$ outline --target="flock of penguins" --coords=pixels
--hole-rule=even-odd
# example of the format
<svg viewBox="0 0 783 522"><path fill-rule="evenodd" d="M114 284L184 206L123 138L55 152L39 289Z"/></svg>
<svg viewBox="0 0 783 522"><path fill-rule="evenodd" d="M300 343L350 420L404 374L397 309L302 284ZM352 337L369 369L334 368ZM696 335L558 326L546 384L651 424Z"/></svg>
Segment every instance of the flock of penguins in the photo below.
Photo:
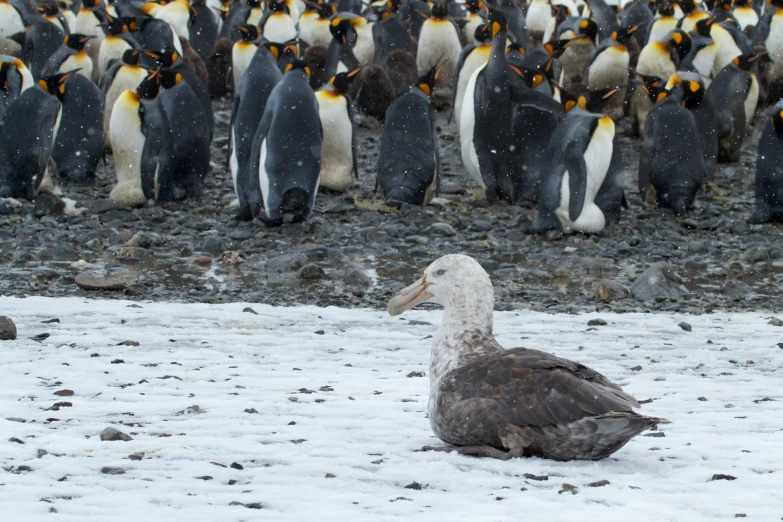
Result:
<svg viewBox="0 0 783 522"><path fill-rule="evenodd" d="M467 171L487 200L538 201L533 231L600 232L628 203L616 176L622 167L614 123L628 116L633 134L643 137L638 176L640 193L645 201L681 215L689 209L701 187L712 180L717 161L736 161L758 105L775 103L783 94L783 0L601 0L535 0L521 5L513 0L435 0L387 0L369 4L354 0L25 0L0 0L0 197L33 198L41 190L54 190L56 178L77 182L90 179L107 151L113 153L117 182L109 198L133 206L198 196L209 169L214 126L211 100L233 92L227 167L232 174L240 219L258 218L270 224L304 220L311 214L319 187L345 192L357 174L356 116L374 117L384 125L377 163L376 189L386 201L427 205L440 183L436 110L446 110L458 125L461 157ZM761 136L756 174L756 210L750 222L783 221L783 105L777 105Z"/></svg>

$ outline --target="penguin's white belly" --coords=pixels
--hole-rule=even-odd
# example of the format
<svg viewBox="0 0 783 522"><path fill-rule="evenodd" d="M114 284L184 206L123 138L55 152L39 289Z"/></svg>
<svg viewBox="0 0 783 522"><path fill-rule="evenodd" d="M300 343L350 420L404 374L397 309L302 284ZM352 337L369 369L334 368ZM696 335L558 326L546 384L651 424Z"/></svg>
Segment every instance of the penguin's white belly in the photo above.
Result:
<svg viewBox="0 0 783 522"><path fill-rule="evenodd" d="M553 40L554 35L557 28L557 23L555 17L550 17L545 26L543 33L542 42L548 42ZM574 35L572 31L567 31L558 39L572 39Z"/></svg>
<svg viewBox="0 0 783 522"><path fill-rule="evenodd" d="M476 28L486 23L484 19L477 14L469 13L468 16L468 20L466 24L463 28L463 35L467 43L473 42L475 39L475 32Z"/></svg>
<svg viewBox="0 0 783 522"><path fill-rule="evenodd" d="M232 55L232 69L234 90L238 87L240 81L242 76L252 60L257 48L254 44L245 42L239 42L234 45Z"/></svg>
<svg viewBox="0 0 783 522"><path fill-rule="evenodd" d="M299 38L311 45L313 45L313 30L316 22L319 18L317 14L313 12L309 12L305 11L301 16L298 22L298 26Z"/></svg>
<svg viewBox="0 0 783 522"><path fill-rule="evenodd" d="M755 74L750 73L751 79L751 83L749 91L744 103L746 119L746 130L748 129L755 115L759 94L759 85Z"/></svg>
<svg viewBox="0 0 783 522"><path fill-rule="evenodd" d="M457 123L461 122L461 111L467 86L475 70L487 63L491 46L481 46L472 51L465 60L459 74L457 81L457 89L454 104L454 112Z"/></svg>
<svg viewBox="0 0 783 522"><path fill-rule="evenodd" d="M221 0L206 0L206 5L210 8L209 11L214 17L219 26L218 32L220 32L220 27L222 24L222 18L220 15L222 4Z"/></svg>
<svg viewBox="0 0 783 522"><path fill-rule="evenodd" d="M676 72L675 67L668 54L660 52L660 50L653 47L656 44L651 43L644 47L641 52L638 61L636 72L646 75L657 76L662 79L667 79Z"/></svg>
<svg viewBox="0 0 783 522"><path fill-rule="evenodd" d="M673 17L666 17L655 21L648 36L648 42L657 41L666 41L668 33L677 28L677 19Z"/></svg>
<svg viewBox="0 0 783 522"><path fill-rule="evenodd" d="M436 82L436 88L451 89L455 69L461 49L458 32L453 23L448 20L427 20L421 29L416 59L418 74L423 75L439 61L440 57L449 59L443 66Z"/></svg>
<svg viewBox="0 0 783 522"><path fill-rule="evenodd" d="M301 0L286 0L286 5L289 9L289 15L295 22L299 20L302 12L304 12L305 6L304 2Z"/></svg>
<svg viewBox="0 0 783 522"><path fill-rule="evenodd" d="M237 186L238 164L238 159L236 153L236 141L234 128L229 129L231 134L230 137L231 148L230 152L229 165L231 172L233 185L235 189L235 194L239 197Z"/></svg>
<svg viewBox="0 0 783 522"><path fill-rule="evenodd" d="M552 18L552 9L549 3L545 0L534 0L529 6L526 17L526 22L528 30L531 34L535 34L539 38L541 38L549 23Z"/></svg>
<svg viewBox="0 0 783 522"><path fill-rule="evenodd" d="M110 61L114 59L121 59L123 54L127 50L132 48L124 39L112 37L112 38L107 37L101 44L99 52L98 63L99 77L103 77L108 67Z"/></svg>
<svg viewBox="0 0 783 522"><path fill-rule="evenodd" d="M738 8L735 8L732 13L738 23L740 28L744 31L747 26L753 27L757 24L759 19L757 14L753 8L749 7L742 7Z"/></svg>
<svg viewBox="0 0 783 522"><path fill-rule="evenodd" d="M294 22L290 16L284 13L277 13L270 16L267 20L264 26L263 36L272 42L284 43L296 37L297 34Z"/></svg>
<svg viewBox="0 0 783 522"><path fill-rule="evenodd" d="M320 45L328 47L332 39L332 36L329 27L329 20L319 20L312 26L312 45Z"/></svg>
<svg viewBox="0 0 783 522"><path fill-rule="evenodd" d="M600 89L614 87L627 84L630 57L627 51L618 49L612 47L600 53L590 66L588 74L588 87L591 89Z"/></svg>
<svg viewBox="0 0 783 522"><path fill-rule="evenodd" d="M65 73L79 68L78 74L80 74L91 80L92 80L93 68L93 63L89 56L84 52L82 52L72 55L62 62L58 69L58 73Z"/></svg>
<svg viewBox="0 0 783 522"><path fill-rule="evenodd" d="M0 3L0 37L9 37L17 33L25 32L25 26L17 10L7 2Z"/></svg>
<svg viewBox="0 0 783 522"><path fill-rule="evenodd" d="M772 61L779 65L783 64L783 10L778 10L778 12L772 17L770 25L770 31L765 43L768 54Z"/></svg>
<svg viewBox="0 0 783 522"><path fill-rule="evenodd" d="M332 190L345 191L351 185L353 169L353 158L352 143L353 131L345 99L341 94L339 97L319 91L316 95L319 105L319 114L323 130L323 137L321 158L320 185Z"/></svg>
<svg viewBox="0 0 783 522"><path fill-rule="evenodd" d="M565 231L572 231L586 233L597 233L605 227L605 218L601 210L595 205L594 200L606 176L611 160L615 127L609 118L602 117L584 153L584 157L587 177L584 203L582 211L576 220L572 222L569 216L570 190L570 175L568 171L564 172L561 184L561 205L554 211Z"/></svg>
<svg viewBox="0 0 783 522"><path fill-rule="evenodd" d="M475 117L475 104L474 95L477 78L481 70L486 66L482 65L474 71L466 87L462 106L460 122L460 134L461 156L465 167L469 175L482 189L486 188L480 173L478 159L474 141Z"/></svg>
<svg viewBox="0 0 783 522"><path fill-rule="evenodd" d="M689 32L693 31L697 22L710 16L706 13L701 11L695 11L683 19L680 28L685 32Z"/></svg>
<svg viewBox="0 0 783 522"><path fill-rule="evenodd" d="M100 28L100 22L92 12L83 8L77 14L74 26L70 28L71 33L75 33L93 36L95 36L97 41L100 42L105 38L105 33Z"/></svg>
<svg viewBox="0 0 783 522"><path fill-rule="evenodd" d="M104 112L103 119L105 140L107 147L111 147L111 132L110 123L115 103L125 90L135 91L137 87L146 76L147 72L142 67L128 66L123 66L117 72L110 87L107 91L104 101Z"/></svg>
<svg viewBox="0 0 783 522"><path fill-rule="evenodd" d="M704 79L711 78L716 57L717 45L714 43L700 50L693 61L693 66Z"/></svg>
<svg viewBox="0 0 783 522"><path fill-rule="evenodd" d="M141 164L145 138L141 130L141 120L138 113L138 102L133 102L129 91L125 91L118 99L113 109L110 124L111 133L114 138L113 151L117 180L117 184L109 195L110 199L133 206L145 203L141 178Z"/></svg>
<svg viewBox="0 0 783 522"><path fill-rule="evenodd" d="M190 14L188 10L188 5L179 1L175 1L165 5L158 10L155 16L158 19L167 22L177 36L184 39L189 39L189 30L188 26L190 19Z"/></svg>
<svg viewBox="0 0 783 522"><path fill-rule="evenodd" d="M265 165L267 154L267 143L265 138L261 144L260 148L259 163L259 170L258 174L262 198L265 211L268 209L267 202L270 186L270 181Z"/></svg>
<svg viewBox="0 0 783 522"><path fill-rule="evenodd" d="M251 11L245 23L248 25L257 25L263 16L263 11L261 7L256 7L251 9Z"/></svg>
<svg viewBox="0 0 783 522"><path fill-rule="evenodd" d="M371 29L366 23L355 28L357 35L357 41L353 50L355 56L361 65L368 65L372 63L374 59L375 47Z"/></svg>
<svg viewBox="0 0 783 522"><path fill-rule="evenodd" d="M730 33L726 29L714 23L711 30L711 36L717 46L715 62L713 68L713 77L715 76L736 57L743 55Z"/></svg>

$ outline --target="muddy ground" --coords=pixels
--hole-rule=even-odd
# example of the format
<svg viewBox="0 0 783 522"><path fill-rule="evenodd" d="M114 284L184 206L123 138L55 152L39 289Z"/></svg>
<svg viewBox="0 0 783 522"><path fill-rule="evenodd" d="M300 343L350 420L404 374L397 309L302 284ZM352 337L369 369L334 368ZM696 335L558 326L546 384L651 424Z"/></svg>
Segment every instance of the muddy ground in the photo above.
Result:
<svg viewBox="0 0 783 522"><path fill-rule="evenodd" d="M715 310L783 310L783 227L774 225L750 226L745 223L753 208L753 182L756 146L767 109L757 117L739 163L719 166L715 188L701 192L691 213L678 219L668 211L646 211L634 189L640 141L629 139L627 121L618 126L630 207L619 222L597 236L551 234L542 238L525 233L536 209L475 200L458 152L457 127L441 114L439 127L443 177L441 197L426 208L404 207L397 212L374 208L374 165L382 129L361 129L359 138L360 178L347 194L319 193L313 218L305 223L273 229L256 222L237 222L227 205L234 193L225 165L230 101L215 101L216 135L212 148L212 167L204 195L194 201L133 210L117 206L105 200L115 180L111 158L100 168L97 181L86 186L62 185L63 196L82 202L88 208L82 216L48 215L44 201L14 207L9 201L0 201L0 292L5 295L71 296L205 302L245 301L281 305L306 305L383 308L395 291L417 278L417 271L442 254L460 252L476 257L493 277L498 309L531 309L556 312L669 310L696 312ZM642 302L631 296L599 300L596 296L597 282L605 278L628 288L647 267L663 260L673 265L689 292L679 298ZM108 285L115 290L86 289Z"/></svg>

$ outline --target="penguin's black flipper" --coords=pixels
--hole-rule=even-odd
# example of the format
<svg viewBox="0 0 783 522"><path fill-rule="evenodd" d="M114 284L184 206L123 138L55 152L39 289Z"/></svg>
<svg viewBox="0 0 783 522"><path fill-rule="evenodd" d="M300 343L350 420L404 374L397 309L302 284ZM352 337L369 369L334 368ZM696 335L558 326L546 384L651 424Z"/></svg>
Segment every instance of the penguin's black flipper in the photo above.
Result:
<svg viewBox="0 0 783 522"><path fill-rule="evenodd" d="M352 130L352 145L351 143L352 151L353 167L354 175L357 180L359 179L358 160L357 152L358 146L357 130L358 130L355 118L355 114L353 109L353 105L350 98L348 96L344 96L346 100L347 108Z"/></svg>
<svg viewBox="0 0 783 522"><path fill-rule="evenodd" d="M583 209L586 191L587 177L588 176L583 151L579 148L575 142L569 145L564 158L564 164L568 173L569 193L569 218L572 222L576 221L581 214Z"/></svg>
<svg viewBox="0 0 783 522"><path fill-rule="evenodd" d="M440 186L441 178L439 152L438 139L436 124L436 114L434 109L430 103L429 112L431 124L431 132L433 143L433 147L435 158L435 193L440 194Z"/></svg>
<svg viewBox="0 0 783 522"><path fill-rule="evenodd" d="M651 125L652 119L648 116L645 126L645 136L643 146L640 155L640 163L638 177L638 185L640 194L643 201L645 201L647 190L650 180L650 174L652 167L652 163L655 150L655 140Z"/></svg>
<svg viewBox="0 0 783 522"><path fill-rule="evenodd" d="M114 63L109 67L104 75L100 80L99 87L101 91L102 99L106 100L105 99L109 89L119 69L123 65L122 61Z"/></svg>
<svg viewBox="0 0 783 522"><path fill-rule="evenodd" d="M510 81L511 101L521 106L528 106L553 113L559 117L563 117L563 108L561 103L557 101L552 97L538 91L529 88L520 81ZM515 75L510 75L511 78L519 78Z"/></svg>

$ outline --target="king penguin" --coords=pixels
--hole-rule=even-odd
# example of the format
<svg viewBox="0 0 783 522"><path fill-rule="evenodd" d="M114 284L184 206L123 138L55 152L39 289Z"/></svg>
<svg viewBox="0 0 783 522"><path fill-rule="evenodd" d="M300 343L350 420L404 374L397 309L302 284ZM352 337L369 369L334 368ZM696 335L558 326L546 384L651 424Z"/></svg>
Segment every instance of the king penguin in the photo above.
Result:
<svg viewBox="0 0 783 522"><path fill-rule="evenodd" d="M670 32L677 28L678 20L675 16L674 9L674 3L665 0L658 5L657 16L651 23L648 29L647 36L647 43L655 41L666 41Z"/></svg>
<svg viewBox="0 0 783 522"><path fill-rule="evenodd" d="M126 50L138 48L138 45L129 32L135 27L135 20L131 19L115 18L105 12L106 22L105 27L108 31L106 38L100 43L96 77L100 80L106 72L112 60L120 60Z"/></svg>
<svg viewBox="0 0 783 522"><path fill-rule="evenodd" d="M103 103L103 127L105 143L107 151L111 151L110 121L115 102L125 90L134 91L148 73L146 69L139 65L141 52L137 50L128 50L123 53L122 61L111 65L103 77L100 85Z"/></svg>
<svg viewBox="0 0 783 522"><path fill-rule="evenodd" d="M245 24L238 26L242 39L234 44L232 52L232 70L233 86L238 86L241 78L256 52L258 48L257 40L261 37L260 29L254 25Z"/></svg>
<svg viewBox="0 0 783 522"><path fill-rule="evenodd" d="M453 86L452 110L456 122L460 122L461 116L461 111L468 82L475 71L482 66L488 61L492 47L492 34L490 24L484 24L476 28L473 42L464 47L460 53L455 73L457 78Z"/></svg>
<svg viewBox="0 0 783 522"><path fill-rule="evenodd" d="M141 206L154 197L156 178L160 169L159 158L162 149L167 147L165 141L168 134L160 108L156 101L159 91L159 74L153 73L145 77L134 92L129 89L124 91L115 102L111 117L110 130L117 181L117 185L111 191L109 198L129 206Z"/></svg>
<svg viewBox="0 0 783 522"><path fill-rule="evenodd" d="M229 137L229 165L238 202L237 219L249 220L258 215L262 206L262 198L258 172L251 169L251 154L256 133L264 113L268 97L283 76L278 66L278 61L282 52L279 44L266 43L258 48L235 90Z"/></svg>
<svg viewBox="0 0 783 522"><path fill-rule="evenodd" d="M739 160L741 147L754 116L759 96L759 85L755 75L751 70L752 66L758 55L743 55L734 59L733 63L722 69L714 79L709 88L706 95L717 112L718 121L720 126L728 131L722 133L719 150L719 161L735 162Z"/></svg>
<svg viewBox="0 0 783 522"><path fill-rule="evenodd" d="M421 77L408 93L396 99L387 110L384 129L378 156L376 187L387 202L398 204L406 203L424 206L431 200L436 190L439 178L439 159L438 140L435 125L435 111L429 100L430 95L435 87L439 71L439 65L435 64L426 74Z"/></svg>
<svg viewBox="0 0 783 522"><path fill-rule="evenodd" d="M757 224L772 222L783 223L783 100L774 106L771 118L766 123L759 142L755 178L755 192L756 208L748 223Z"/></svg>
<svg viewBox="0 0 783 522"><path fill-rule="evenodd" d="M103 14L106 10L102 0L81 0L81 6L77 14L74 25L71 29L71 33L80 34L94 37L85 44L85 51L93 62L93 67L91 70L97 74L98 69L97 67L100 44L106 36L101 26L104 22ZM97 77L92 77L93 81L97 81Z"/></svg>
<svg viewBox="0 0 783 522"><path fill-rule="evenodd" d="M61 73L39 80L38 84L24 90L7 108L0 127L0 197L33 199L39 190L54 188L48 169L48 164L61 119L62 109L57 97L60 87L71 73Z"/></svg>
<svg viewBox="0 0 783 522"><path fill-rule="evenodd" d="M286 42L297 37L297 32L295 22L290 13L289 8L284 0L269 0L267 4L267 10L258 25L263 35L267 40L275 42Z"/></svg>
<svg viewBox="0 0 783 522"><path fill-rule="evenodd" d="M89 79L82 75L69 74L66 80L58 85L58 97L62 106L61 121L52 152L51 158L55 164L58 177L75 182L82 182L94 177L99 160L103 157L105 143L102 122L102 105L101 94L97 86Z"/></svg>
<svg viewBox="0 0 783 522"><path fill-rule="evenodd" d="M614 147L615 125L610 117L587 111L587 99L583 95L568 113L552 135L548 149L549 163L543 173L539 198L539 211L532 227L532 232L541 233L554 229L561 229L565 232L598 233L606 226L606 218L594 201L609 169Z"/></svg>
<svg viewBox="0 0 783 522"><path fill-rule="evenodd" d="M649 203L655 201L658 207L671 209L676 216L682 216L689 210L702 184L708 177L694 116L690 111L682 106L682 100L675 96L666 96L655 105L646 118L643 148L640 157L638 181L640 194L643 200Z"/></svg>
<svg viewBox="0 0 783 522"><path fill-rule="evenodd" d="M482 0L466 0L465 5L466 11L465 24L462 29L463 40L469 44L474 41L477 27L487 24L486 23L486 19L488 8Z"/></svg>
<svg viewBox="0 0 783 522"><path fill-rule="evenodd" d="M351 102L347 95L353 81L361 69L356 69L350 72L340 73L330 79L327 85L315 93L319 108L319 115L323 131L320 178L319 186L336 191L343 192L349 188L354 174L358 178L356 147L356 133Z"/></svg>
<svg viewBox="0 0 783 522"><path fill-rule="evenodd" d="M618 29L611 33L611 38L603 40L591 54L587 62L583 76L583 82L588 88L593 90L609 88L615 88L628 85L630 57L626 45L628 38L635 32L636 26L629 29ZM624 96L615 95L604 108L605 113L616 122L624 116Z"/></svg>
<svg viewBox="0 0 783 522"><path fill-rule="evenodd" d="M667 79L676 72L680 59L674 46L678 43L673 36L667 41L663 42L656 40L652 40L641 50L636 69L637 74ZM645 119L652 107L652 103L646 93L637 89L631 94L629 114L633 136L641 136L645 128ZM675 33L681 42L682 40L681 33Z"/></svg>
<svg viewBox="0 0 783 522"><path fill-rule="evenodd" d="M85 35L76 33L72 33L65 37L63 45L50 57L42 71L43 76L53 75L60 72L64 72L75 70L89 79L93 79L93 63L91 58L87 54L84 49L87 42L91 40L93 36Z"/></svg>
<svg viewBox="0 0 783 522"><path fill-rule="evenodd" d="M255 137L251 154L251 172L258 174L264 210L260 218L269 225L281 225L286 214L292 214L292 222L302 222L310 216L314 207L318 186L321 163L322 130L318 110L318 103L309 84L309 70L304 61L296 60L287 66L284 76L271 92Z"/></svg>
<svg viewBox="0 0 783 522"><path fill-rule="evenodd" d="M6 0L0 0L0 54L7 55L20 56L22 50L21 46L25 31L25 21L21 12L13 5Z"/></svg>

